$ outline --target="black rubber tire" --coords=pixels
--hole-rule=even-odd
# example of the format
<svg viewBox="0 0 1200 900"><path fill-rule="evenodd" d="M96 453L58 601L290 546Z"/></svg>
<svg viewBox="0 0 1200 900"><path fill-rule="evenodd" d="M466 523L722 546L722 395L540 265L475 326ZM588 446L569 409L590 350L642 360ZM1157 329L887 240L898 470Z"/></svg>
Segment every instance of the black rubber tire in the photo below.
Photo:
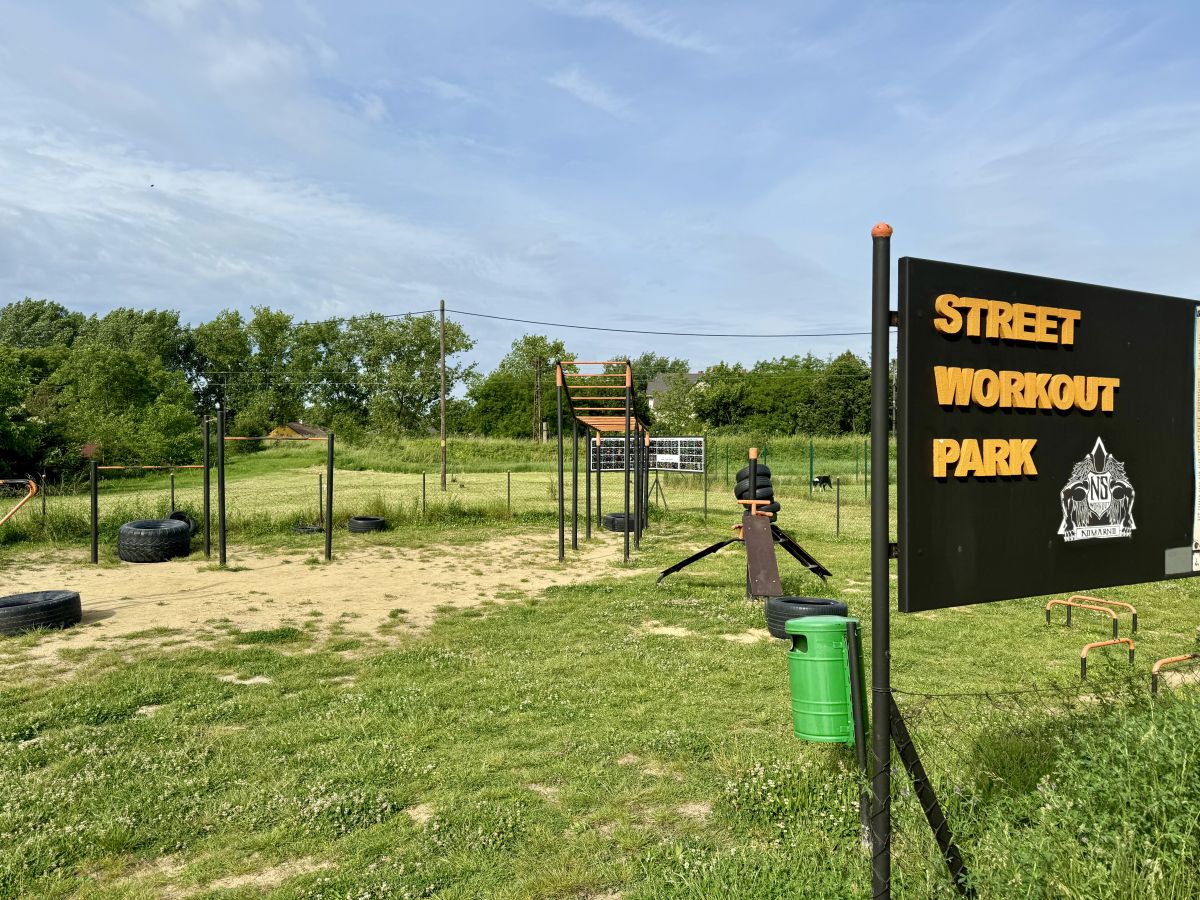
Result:
<svg viewBox="0 0 1200 900"><path fill-rule="evenodd" d="M769 633L774 637L785 640L789 639L785 629L787 620L820 615L847 616L848 606L843 602L826 598L818 598L786 596L764 600L764 613Z"/></svg>
<svg viewBox="0 0 1200 900"><path fill-rule="evenodd" d="M168 518L174 520L183 522L188 525L190 534L194 536L199 531L199 523L186 512L181 510L177 510L169 515Z"/></svg>
<svg viewBox="0 0 1200 900"><path fill-rule="evenodd" d="M735 485L734 491L735 495L740 496L747 493L749 488L749 478L738 481ZM757 487L760 491L765 487L773 488L773 481L769 478L759 477L757 481Z"/></svg>
<svg viewBox="0 0 1200 900"><path fill-rule="evenodd" d="M349 519L348 524L348 530L352 533L365 533L384 530L387 525L386 520L381 517L369 516L354 516Z"/></svg>
<svg viewBox="0 0 1200 900"><path fill-rule="evenodd" d="M298 524L293 527L293 532L299 534L316 534L324 532L324 528L322 525Z"/></svg>
<svg viewBox="0 0 1200 900"><path fill-rule="evenodd" d="M781 508L779 501L774 501L761 508L760 506L760 511L763 512L773 514L777 514Z"/></svg>
<svg viewBox="0 0 1200 900"><path fill-rule="evenodd" d="M761 480L771 478L771 469L764 463L757 464L757 477ZM739 482L748 480L749 476L749 465L736 472L735 481Z"/></svg>
<svg viewBox="0 0 1200 900"><path fill-rule="evenodd" d="M64 590L52 590L17 594L0 597L0 635L15 635L38 628L66 628L79 623L81 619L81 606L80 595L76 592Z"/></svg>
<svg viewBox="0 0 1200 900"><path fill-rule="evenodd" d="M613 513L605 514L603 520L605 529L609 531L618 532L632 531L632 524L637 520L632 512L627 520L624 513ZM648 519L643 516L643 529L648 525Z"/></svg>
<svg viewBox="0 0 1200 900"><path fill-rule="evenodd" d="M773 485L769 484L758 486L754 499L759 499L774 500L774 492ZM750 498L748 489L742 489L735 492L735 495L738 500L746 500Z"/></svg>
<svg viewBox="0 0 1200 900"><path fill-rule="evenodd" d="M140 563L164 562L179 556L186 556L190 551L191 533L187 523L174 519L138 520L121 525L118 535L118 556L122 561Z"/></svg>

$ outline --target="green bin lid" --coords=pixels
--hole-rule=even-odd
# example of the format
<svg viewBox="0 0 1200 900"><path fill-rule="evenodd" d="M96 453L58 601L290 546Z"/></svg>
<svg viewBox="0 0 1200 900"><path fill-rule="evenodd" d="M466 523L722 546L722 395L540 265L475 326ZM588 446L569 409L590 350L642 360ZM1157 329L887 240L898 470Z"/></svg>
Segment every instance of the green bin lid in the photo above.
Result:
<svg viewBox="0 0 1200 900"><path fill-rule="evenodd" d="M790 635L817 632L826 632L843 631L849 621L858 624L858 618L830 615L820 615L789 619L785 624L785 632Z"/></svg>

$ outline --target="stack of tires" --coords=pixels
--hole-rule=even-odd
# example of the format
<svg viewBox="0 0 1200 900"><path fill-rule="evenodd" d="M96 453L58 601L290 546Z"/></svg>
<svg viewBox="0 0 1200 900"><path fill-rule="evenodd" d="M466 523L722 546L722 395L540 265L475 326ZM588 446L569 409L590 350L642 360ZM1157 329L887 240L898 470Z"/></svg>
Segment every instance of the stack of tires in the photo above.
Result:
<svg viewBox="0 0 1200 900"><path fill-rule="evenodd" d="M138 520L126 523L120 527L118 535L118 557L123 561L139 563L164 562L176 557L188 555L195 524L186 514L174 514L182 517L152 520Z"/></svg>
<svg viewBox="0 0 1200 900"><path fill-rule="evenodd" d="M771 502L759 507L759 511L770 514L770 519L774 521L780 508L780 504L774 500L774 490L771 478L771 471L769 467L761 463L757 465L756 488L752 498L749 481L750 471L749 465L737 472L735 490L735 496L739 501L748 500L765 500ZM746 507L745 512L750 513L750 508Z"/></svg>

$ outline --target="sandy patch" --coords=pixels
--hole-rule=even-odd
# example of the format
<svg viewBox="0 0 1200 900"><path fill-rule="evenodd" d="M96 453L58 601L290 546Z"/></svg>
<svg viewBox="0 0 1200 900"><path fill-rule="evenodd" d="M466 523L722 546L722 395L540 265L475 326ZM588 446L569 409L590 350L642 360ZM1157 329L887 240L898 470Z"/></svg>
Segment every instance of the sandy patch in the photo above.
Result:
<svg viewBox="0 0 1200 900"><path fill-rule="evenodd" d="M31 658L55 661L59 650L103 647L123 649L114 639L131 635L148 645L181 644L180 637L192 638L197 631L229 629L248 631L316 621L319 628L336 621L345 631L379 636L382 624L411 633L428 629L441 607L474 607L485 600L512 602L553 586L634 573L639 570L614 567L623 552L619 536L601 532L559 564L554 534L542 532L517 534L473 544L409 548L384 545L336 551L332 564L305 565L305 555L234 553L228 570L211 569L201 557L149 565L124 564L109 568L41 560L5 571L6 593L62 588L80 592L85 616L80 626L47 635L26 651ZM391 612L404 609L401 619Z"/></svg>
<svg viewBox="0 0 1200 900"><path fill-rule="evenodd" d="M434 811L431 805L422 803L404 810L413 822L419 825L424 825L433 818Z"/></svg>
<svg viewBox="0 0 1200 900"><path fill-rule="evenodd" d="M701 821L706 820L711 814L712 808L710 803L706 802L692 802L679 805L675 810L682 816Z"/></svg>
<svg viewBox="0 0 1200 900"><path fill-rule="evenodd" d="M686 637L693 636L696 634L685 627L665 625L657 621L652 620L641 624L639 629L641 633L677 637Z"/></svg>
<svg viewBox="0 0 1200 900"><path fill-rule="evenodd" d="M769 633L760 629L751 629L741 633L721 635L723 639L732 642L742 644L752 644L760 642L768 638Z"/></svg>
<svg viewBox="0 0 1200 900"><path fill-rule="evenodd" d="M325 869L332 868L332 862L318 862L306 858L285 863L255 872L228 876L209 883L204 889L205 891L222 890L230 890L240 888L273 888L294 877Z"/></svg>
<svg viewBox="0 0 1200 900"><path fill-rule="evenodd" d="M637 755L630 753L617 759L617 764L625 766L638 766L644 775L657 778L670 777L681 781L681 776L669 768L654 761L646 761Z"/></svg>
<svg viewBox="0 0 1200 900"><path fill-rule="evenodd" d="M146 717L150 717L155 715L162 709L162 705L146 705L138 708L135 712L136 716Z"/></svg>
<svg viewBox="0 0 1200 900"><path fill-rule="evenodd" d="M232 674L217 676L218 680L239 685L253 685L268 684L272 683L272 679L266 676L252 676L244 677Z"/></svg>
<svg viewBox="0 0 1200 900"><path fill-rule="evenodd" d="M554 786L532 783L526 786L530 790L551 801L557 801L560 793L560 789Z"/></svg>

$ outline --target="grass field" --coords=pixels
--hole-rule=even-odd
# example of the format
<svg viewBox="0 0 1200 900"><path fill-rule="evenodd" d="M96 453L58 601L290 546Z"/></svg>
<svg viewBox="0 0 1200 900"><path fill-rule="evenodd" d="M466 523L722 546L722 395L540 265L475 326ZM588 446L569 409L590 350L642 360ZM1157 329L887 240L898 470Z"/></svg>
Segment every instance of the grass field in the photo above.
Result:
<svg viewBox="0 0 1200 900"><path fill-rule="evenodd" d="M631 571L613 563L562 587L511 590L533 569L585 572L572 553L559 568L550 521L403 523L326 567L313 560L307 570L332 576L327 596L271 622L268 604L295 589L283 568L276 587L243 598L257 610L255 628L218 614L195 628L172 621L173 599L156 588L162 567L113 567L101 571L131 597L153 599L161 624L122 634L119 603L89 646L57 649L55 633L0 639L0 778L1 896L80 897L564 898L861 897L869 892L869 860L859 841L854 766L847 748L800 743L791 736L784 645L763 638L761 607L743 599L743 552L732 547L655 587L656 570L727 533L733 506L723 498L708 525L690 517L656 520ZM1147 674L1152 660L1195 647L1198 603L1194 585L1178 580L1111 592L1139 606L1138 659L1131 671L1122 652L1093 654L1086 685L1078 681L1079 647L1108 635L1107 621L1080 614L1072 627L1045 624L1040 601L1017 601L893 618L893 672L898 695L983 897L1178 898L1200 896L1200 774L1194 750L1200 712L1194 687L1178 683L1151 702ZM413 545L450 580L455 566L471 567L461 553L512 569L489 595L438 612L430 627L406 628L407 603L439 590L433 579L394 581L385 588L396 617L366 626L339 596L360 588L365 558L384 576ZM866 621L869 573L866 542L806 523L800 497L780 519L836 576L825 586L784 560L785 588L799 594L838 596ZM907 781L897 775L895 888L902 898L952 895ZM49 549L28 543L8 545L0 563L10 580L41 572L84 573L82 545ZM245 463L255 477L309 478L308 462L262 456ZM246 553L303 554L298 539L247 533ZM218 596L240 573L211 569L194 553L187 566ZM530 553L508 556L500 537L528 539Z"/></svg>

